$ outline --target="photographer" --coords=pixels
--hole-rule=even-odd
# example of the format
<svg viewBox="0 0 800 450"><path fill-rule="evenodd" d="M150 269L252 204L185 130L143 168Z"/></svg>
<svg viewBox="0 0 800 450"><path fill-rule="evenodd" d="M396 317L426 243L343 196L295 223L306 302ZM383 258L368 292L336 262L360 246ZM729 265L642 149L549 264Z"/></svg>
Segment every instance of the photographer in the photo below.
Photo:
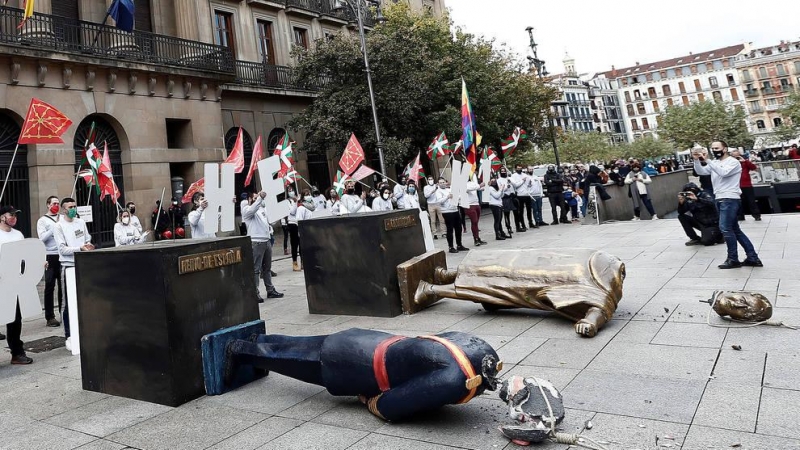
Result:
<svg viewBox="0 0 800 450"><path fill-rule="evenodd" d="M718 224L719 218L713 199L710 195L703 191L694 183L690 182L683 186L683 192L678 193L678 219L690 240L684 244L688 246L701 245L710 246L724 241ZM695 230L700 231L700 237Z"/></svg>

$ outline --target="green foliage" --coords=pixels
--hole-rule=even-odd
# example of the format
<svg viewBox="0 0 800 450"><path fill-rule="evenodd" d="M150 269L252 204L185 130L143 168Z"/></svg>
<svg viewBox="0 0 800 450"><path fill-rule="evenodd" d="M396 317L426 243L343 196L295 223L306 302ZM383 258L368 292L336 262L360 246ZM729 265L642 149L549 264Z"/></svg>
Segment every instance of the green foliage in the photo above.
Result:
<svg viewBox="0 0 800 450"><path fill-rule="evenodd" d="M783 119L782 125L773 129L773 133L775 138L776 143L786 142L797 138L800 134L800 91L796 90L787 97L786 102L779 111Z"/></svg>
<svg viewBox="0 0 800 450"><path fill-rule="evenodd" d="M452 143L460 138L461 77L466 81L476 118L477 129L483 137L483 143L499 147L501 140L508 137L516 126L521 126L533 137L542 135L546 109L557 93L523 68L509 52L490 41L475 37L459 29L451 33L449 18L439 19L428 12L414 13L405 3L387 4L384 12L387 22L374 28L367 36L367 47L385 156L387 164L406 164L420 149L423 153L435 135L444 130ZM312 152L343 151L351 132L355 133L366 149L375 148L375 136L368 90L358 34L341 33L332 39L318 42L316 48L309 52L296 52L298 82L310 83L323 77L328 83L310 106L290 122L291 129L306 131L304 149ZM520 149L531 148L531 143L525 143Z"/></svg>
<svg viewBox="0 0 800 450"><path fill-rule="evenodd" d="M692 148L696 143L708 148L713 141L720 139L726 141L730 147L742 146L746 148L751 148L754 142L753 136L748 132L745 121L745 113L743 108L737 106L733 107L722 102L704 101L692 103L688 106L679 105L671 106L661 113L661 118L658 130L659 136L672 142L680 149Z"/></svg>
<svg viewBox="0 0 800 450"><path fill-rule="evenodd" d="M622 155L626 158L637 158L641 160L645 160L674 155L675 149L671 143L663 139L654 139L653 137L647 136L625 145L622 150Z"/></svg>

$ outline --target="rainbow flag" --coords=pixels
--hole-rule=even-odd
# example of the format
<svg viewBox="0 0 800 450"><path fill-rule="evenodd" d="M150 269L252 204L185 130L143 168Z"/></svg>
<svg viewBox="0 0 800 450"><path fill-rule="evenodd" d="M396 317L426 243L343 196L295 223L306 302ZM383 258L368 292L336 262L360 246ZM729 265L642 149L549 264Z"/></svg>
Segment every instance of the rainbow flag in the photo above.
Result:
<svg viewBox="0 0 800 450"><path fill-rule="evenodd" d="M26 0L23 9L23 18L17 28L22 28L25 23L29 18L33 16L34 12L34 0Z"/></svg>
<svg viewBox="0 0 800 450"><path fill-rule="evenodd" d="M472 109L466 84L462 77L462 138L465 155L468 162L474 167L476 160L476 152L475 143L476 138L475 117Z"/></svg>

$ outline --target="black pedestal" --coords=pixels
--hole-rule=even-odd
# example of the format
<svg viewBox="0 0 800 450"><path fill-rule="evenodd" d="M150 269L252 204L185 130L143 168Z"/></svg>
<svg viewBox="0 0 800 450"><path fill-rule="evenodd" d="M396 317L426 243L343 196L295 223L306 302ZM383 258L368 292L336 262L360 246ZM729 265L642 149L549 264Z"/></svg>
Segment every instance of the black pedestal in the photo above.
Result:
<svg viewBox="0 0 800 450"><path fill-rule="evenodd" d="M171 406L177 406L204 395L204 386L200 338L219 329L259 319L254 282L251 240L245 236L228 239L169 241L93 251L76 254L77 297L79 314L82 380L84 389Z"/></svg>
<svg viewBox="0 0 800 450"><path fill-rule="evenodd" d="M385 317L393 317L403 313L398 285L397 266L406 261L425 252L424 239L417 210L400 210L389 212L376 212L306 220L299 223L301 247L309 310L313 314L351 315Z"/></svg>

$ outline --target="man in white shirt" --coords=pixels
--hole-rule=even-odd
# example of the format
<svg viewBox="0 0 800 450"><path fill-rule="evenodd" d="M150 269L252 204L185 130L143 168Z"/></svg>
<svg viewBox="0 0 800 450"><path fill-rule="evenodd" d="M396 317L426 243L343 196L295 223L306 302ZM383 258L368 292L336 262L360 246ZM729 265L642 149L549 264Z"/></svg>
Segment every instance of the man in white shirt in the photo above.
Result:
<svg viewBox="0 0 800 450"><path fill-rule="evenodd" d="M407 182L408 178L403 174L399 179L399 183L396 184L393 189L392 197L397 208L398 209L403 209L403 205L405 204L404 198L406 193L407 187Z"/></svg>
<svg viewBox="0 0 800 450"><path fill-rule="evenodd" d="M717 267L721 269L730 269L744 266L753 267L764 267L753 245L747 236L740 229L737 218L738 212L741 207L740 190L741 165L739 161L729 155L727 144L723 141L716 141L712 143L711 150L716 159L709 161L704 149L692 150L692 156L694 160L694 169L698 175L710 175L714 191L714 195L719 213L719 226L727 246L727 260ZM737 243L741 244L747 256L743 262L739 262Z"/></svg>
<svg viewBox="0 0 800 450"><path fill-rule="evenodd" d="M0 340L7 338L12 357L11 364L16 365L23 365L30 364L34 361L26 355L21 337L22 323L21 312L17 301L16 309L16 313L14 321L6 325L7 336L0 334ZM24 235L13 227L17 224L17 215L22 212L10 205L0 206L0 251L2 251L3 244L24 240Z"/></svg>
<svg viewBox="0 0 800 450"><path fill-rule="evenodd" d="M61 209L62 215L59 221L56 225L54 232L59 254L59 258L62 269L62 279L66 280L64 273L65 269L75 267L74 253L85 251L90 251L95 248L91 241L91 237L83 220L77 217L77 205L74 199L70 198L64 198L61 202ZM71 350L70 329L68 310L68 300L64 305L62 317L64 325L65 336L67 339L66 345L68 350Z"/></svg>
<svg viewBox="0 0 800 450"><path fill-rule="evenodd" d="M135 215L136 207L135 203L131 201L126 204L126 208L130 213L130 222L131 226L132 226L138 230L139 234L143 234L143 231L141 223L137 216ZM179 225L182 226L182 224Z"/></svg>
<svg viewBox="0 0 800 450"><path fill-rule="evenodd" d="M312 189L312 198L315 205L315 210L322 210L327 208L327 199L323 196L318 188L314 187Z"/></svg>
<svg viewBox="0 0 800 450"><path fill-rule="evenodd" d="M528 168L528 174L531 180L530 191L531 203L531 207L533 215L534 224L533 228L537 228L541 226L548 226L549 224L544 221L542 215L542 209L544 192L542 183L542 179L534 174L534 168L530 166ZM530 214L528 217L530 222Z"/></svg>
<svg viewBox="0 0 800 450"><path fill-rule="evenodd" d="M192 239L203 239L216 238L216 233L206 233L204 227L205 220L204 222L205 211L208 206L208 202L204 197L204 193L198 192L192 195L193 209L188 216L188 220L191 226L192 235Z"/></svg>
<svg viewBox="0 0 800 450"><path fill-rule="evenodd" d="M355 181L351 180L345 181L345 193L342 197L340 210L341 214L354 214L360 212L365 205L364 200L366 197L366 192L362 192L360 197L355 194Z"/></svg>
<svg viewBox="0 0 800 450"><path fill-rule="evenodd" d="M518 207L519 211L514 214L516 225L518 231L525 231L525 211L527 211L528 221L530 228L537 228L533 223L532 219L531 202L530 192L532 183L529 175L523 169L518 163L515 167L515 172L511 176L511 182L516 191L516 195L519 205Z"/></svg>
<svg viewBox="0 0 800 450"><path fill-rule="evenodd" d="M441 179L439 184L434 183L434 177L427 177L427 184L423 189L423 193L426 199L428 211L430 216L431 225L431 229L434 239L438 239L438 235L442 234L443 238L447 236L441 233L441 227L445 226L445 221L442 212L441 204L446 200L447 194L442 190L444 187Z"/></svg>
<svg viewBox="0 0 800 450"><path fill-rule="evenodd" d="M285 295L278 292L272 283L271 269L272 265L272 238L273 230L268 218L265 199L267 193L262 191L257 194L249 194L248 198L241 202L242 219L247 227L247 233L251 240L253 250L255 283L258 303L263 303L264 299L260 295L259 288L260 278L263 278L268 298L281 298Z"/></svg>
<svg viewBox="0 0 800 450"><path fill-rule="evenodd" d="M63 291L61 281L59 257L57 244L55 240L54 233L55 226L59 220L60 202L57 196L49 196L46 203L47 211L37 222L37 232L38 238L42 241L46 249L47 267L45 274L44 307L46 323L48 327L56 327L60 326L60 322L55 318L54 309L54 296L56 285L58 288L58 300L59 310L61 309L63 296Z"/></svg>

